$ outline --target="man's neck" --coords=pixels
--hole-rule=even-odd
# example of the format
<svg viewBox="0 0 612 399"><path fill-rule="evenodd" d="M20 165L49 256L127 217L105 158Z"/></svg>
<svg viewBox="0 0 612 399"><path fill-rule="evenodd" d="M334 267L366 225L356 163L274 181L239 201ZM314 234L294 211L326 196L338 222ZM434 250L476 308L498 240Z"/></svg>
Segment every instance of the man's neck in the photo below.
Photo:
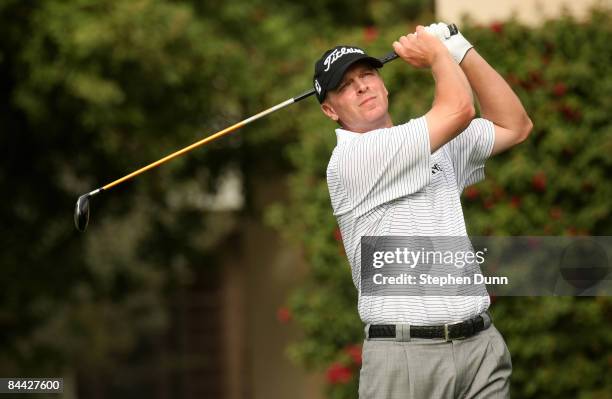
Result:
<svg viewBox="0 0 612 399"><path fill-rule="evenodd" d="M391 118L388 113L384 118L369 125L365 125L360 127L352 127L341 124L342 128L349 131L357 133L366 133L374 130L393 127L394 126Z"/></svg>

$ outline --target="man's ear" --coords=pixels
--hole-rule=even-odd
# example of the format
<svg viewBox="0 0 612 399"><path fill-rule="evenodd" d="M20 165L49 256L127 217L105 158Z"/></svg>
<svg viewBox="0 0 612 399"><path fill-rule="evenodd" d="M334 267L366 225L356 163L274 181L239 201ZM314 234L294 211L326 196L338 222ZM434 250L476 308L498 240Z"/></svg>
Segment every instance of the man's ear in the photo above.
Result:
<svg viewBox="0 0 612 399"><path fill-rule="evenodd" d="M339 116L338 115L332 106L326 101L321 104L321 108L324 113L331 119L337 122L339 120Z"/></svg>

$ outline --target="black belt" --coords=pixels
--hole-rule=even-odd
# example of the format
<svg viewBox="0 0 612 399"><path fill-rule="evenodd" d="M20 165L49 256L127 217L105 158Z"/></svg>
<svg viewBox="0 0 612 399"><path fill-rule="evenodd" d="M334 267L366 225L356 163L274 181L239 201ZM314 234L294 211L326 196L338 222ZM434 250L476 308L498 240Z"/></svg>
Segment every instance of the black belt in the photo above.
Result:
<svg viewBox="0 0 612 399"><path fill-rule="evenodd" d="M485 322L483 317L479 315L475 317L461 322L432 326L418 326L410 325L410 337L417 338L438 338L447 340L469 337L485 329ZM368 338L396 338L396 325L392 324L390 325L370 325L368 332Z"/></svg>

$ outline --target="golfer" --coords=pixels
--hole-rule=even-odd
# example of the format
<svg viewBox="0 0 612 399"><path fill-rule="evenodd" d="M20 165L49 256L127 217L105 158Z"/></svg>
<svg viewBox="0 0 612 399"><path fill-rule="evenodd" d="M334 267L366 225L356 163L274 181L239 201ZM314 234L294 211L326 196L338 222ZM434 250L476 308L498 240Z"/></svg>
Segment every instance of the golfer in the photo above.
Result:
<svg viewBox="0 0 612 399"><path fill-rule="evenodd" d="M430 68L435 82L435 96L431 109L423 116L396 124L388 112L388 92L378 70L383 64L355 46L339 46L329 50L315 64L314 87L323 112L340 126L336 130L337 142L328 165L327 180L333 211L337 219L359 297L358 310L365 327L362 368L360 373L359 398L508 398L512 367L511 358L503 337L494 326L488 313L490 299L488 295L458 296L362 296L360 281L361 236L467 236L460 198L464 188L483 179L485 160L527 139L533 125L520 101L509 86L460 33L451 37L445 24L416 27L416 33L400 37L393 45L395 52L409 65L419 68ZM474 94L480 104L481 118L475 118Z"/></svg>

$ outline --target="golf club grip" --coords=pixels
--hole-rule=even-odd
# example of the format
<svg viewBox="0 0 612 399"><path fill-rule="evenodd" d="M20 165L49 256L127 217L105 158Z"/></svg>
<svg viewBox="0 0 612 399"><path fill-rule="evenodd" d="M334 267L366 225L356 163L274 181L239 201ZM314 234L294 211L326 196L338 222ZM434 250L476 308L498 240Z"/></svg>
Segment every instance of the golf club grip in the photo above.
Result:
<svg viewBox="0 0 612 399"><path fill-rule="evenodd" d="M398 58L400 57L393 51L391 51L383 57L378 59L382 62L383 65L389 62ZM451 36L456 34L458 33L458 29L456 25L457 24L449 24L448 26Z"/></svg>
<svg viewBox="0 0 612 399"><path fill-rule="evenodd" d="M316 94L316 93L315 89L311 89L295 97L293 97L293 101L296 102L300 101L312 95Z"/></svg>

